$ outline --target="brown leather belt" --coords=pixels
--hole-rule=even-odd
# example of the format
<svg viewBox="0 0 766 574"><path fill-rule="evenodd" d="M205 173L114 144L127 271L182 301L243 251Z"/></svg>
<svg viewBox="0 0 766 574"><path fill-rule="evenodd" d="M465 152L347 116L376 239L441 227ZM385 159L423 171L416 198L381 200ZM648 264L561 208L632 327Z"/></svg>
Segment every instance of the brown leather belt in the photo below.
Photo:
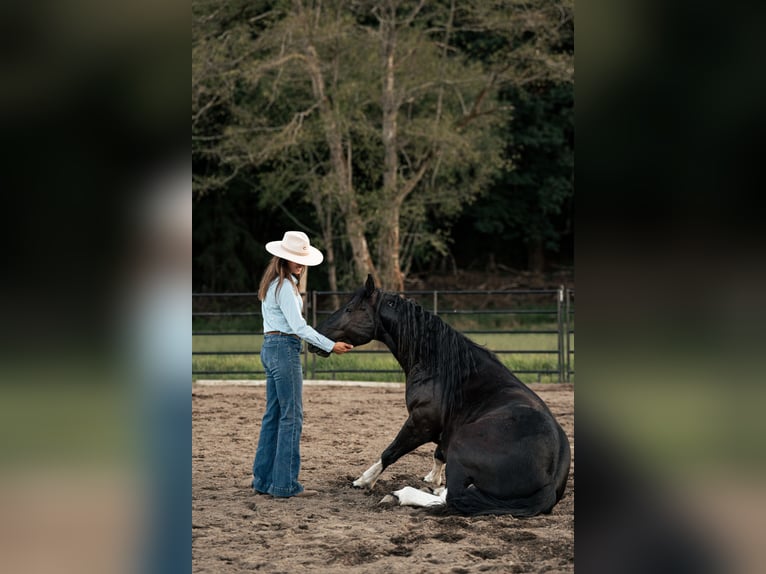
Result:
<svg viewBox="0 0 766 574"><path fill-rule="evenodd" d="M296 334L291 334L278 331L272 331L268 332L265 332L264 335L277 335L288 336L293 337L299 340L300 340L300 337Z"/></svg>

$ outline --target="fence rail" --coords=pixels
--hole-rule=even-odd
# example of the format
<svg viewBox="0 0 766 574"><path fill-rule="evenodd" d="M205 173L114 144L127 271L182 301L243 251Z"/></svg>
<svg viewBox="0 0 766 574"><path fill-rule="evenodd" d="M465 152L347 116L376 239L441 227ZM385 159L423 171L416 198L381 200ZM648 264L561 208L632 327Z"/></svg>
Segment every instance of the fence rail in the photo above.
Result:
<svg viewBox="0 0 766 574"><path fill-rule="evenodd" d="M488 340L483 344L502 359L518 357L512 371L518 375L531 375L541 381L542 375L559 382L572 382L574 373L574 290L563 286L557 289L406 291L400 294L414 300L470 338L481 342L483 336ZM193 332L192 377L231 375L239 377L265 374L258 359L263 332L260 305L256 293L194 293L193 298ZM343 367L336 364L323 369L322 360L304 350L303 360L304 372L308 378L334 378L362 373L388 375L402 372L397 368L374 367L360 368L355 362ZM349 296L351 292L312 291L304 295L305 315L310 325L315 326L334 311L333 301ZM548 343L547 348L523 348L514 342L514 337L540 336ZM543 357L555 355L555 361L536 366L524 363L526 355ZM386 348L375 349L360 348L354 351L355 355L391 356ZM234 360L241 367L234 369L226 360ZM219 358L219 364L211 366L207 361Z"/></svg>

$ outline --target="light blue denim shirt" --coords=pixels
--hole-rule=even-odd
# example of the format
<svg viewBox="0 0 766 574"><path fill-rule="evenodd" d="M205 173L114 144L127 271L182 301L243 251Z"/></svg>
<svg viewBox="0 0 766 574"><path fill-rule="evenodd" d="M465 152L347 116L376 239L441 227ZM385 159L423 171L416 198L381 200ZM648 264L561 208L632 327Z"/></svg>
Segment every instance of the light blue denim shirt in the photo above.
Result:
<svg viewBox="0 0 766 574"><path fill-rule="evenodd" d="M295 334L325 351L331 352L335 342L320 334L307 323L302 315L303 301L295 288L288 281L297 284L295 277L291 276L283 283L277 294L278 279L273 280L267 291L266 297L262 302L263 332L276 331L291 334Z"/></svg>

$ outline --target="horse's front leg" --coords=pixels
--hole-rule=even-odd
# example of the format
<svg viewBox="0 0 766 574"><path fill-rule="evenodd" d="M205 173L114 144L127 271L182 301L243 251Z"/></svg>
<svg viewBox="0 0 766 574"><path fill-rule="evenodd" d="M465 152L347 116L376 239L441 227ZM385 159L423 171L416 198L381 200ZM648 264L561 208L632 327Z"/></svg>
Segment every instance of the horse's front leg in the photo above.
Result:
<svg viewBox="0 0 766 574"><path fill-rule="evenodd" d="M416 424L419 418L410 414L397 436L383 452L380 458L357 479L353 482L353 486L359 488L372 488L380 475L385 469L404 455L414 450L420 446L435 439L432 427L426 424Z"/></svg>

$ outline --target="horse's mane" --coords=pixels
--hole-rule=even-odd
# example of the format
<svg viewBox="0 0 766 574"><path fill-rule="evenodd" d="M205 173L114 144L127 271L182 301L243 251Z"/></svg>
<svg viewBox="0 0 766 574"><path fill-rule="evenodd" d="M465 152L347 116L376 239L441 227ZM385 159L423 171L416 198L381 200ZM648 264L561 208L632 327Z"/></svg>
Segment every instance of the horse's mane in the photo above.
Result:
<svg viewBox="0 0 766 574"><path fill-rule="evenodd" d="M445 419L461 408L463 384L477 369L473 350L482 348L439 318L426 310L412 300L404 299L400 307L397 337L398 345L397 354L415 359L422 368L433 375L442 387L442 415Z"/></svg>

